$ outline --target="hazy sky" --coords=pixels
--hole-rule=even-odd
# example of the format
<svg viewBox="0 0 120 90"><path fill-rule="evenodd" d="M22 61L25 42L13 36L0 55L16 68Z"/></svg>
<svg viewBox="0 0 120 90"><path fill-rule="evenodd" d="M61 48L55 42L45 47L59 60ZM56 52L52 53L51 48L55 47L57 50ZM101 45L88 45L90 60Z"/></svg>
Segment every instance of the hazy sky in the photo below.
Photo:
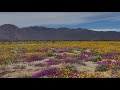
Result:
<svg viewBox="0 0 120 90"><path fill-rule="evenodd" d="M38 25L45 25L55 27L63 26L70 27L75 27L73 28L80 27L88 28L99 29L120 29L120 12L0 12L0 25L5 24L13 24L19 26L17 27L22 27Z"/></svg>

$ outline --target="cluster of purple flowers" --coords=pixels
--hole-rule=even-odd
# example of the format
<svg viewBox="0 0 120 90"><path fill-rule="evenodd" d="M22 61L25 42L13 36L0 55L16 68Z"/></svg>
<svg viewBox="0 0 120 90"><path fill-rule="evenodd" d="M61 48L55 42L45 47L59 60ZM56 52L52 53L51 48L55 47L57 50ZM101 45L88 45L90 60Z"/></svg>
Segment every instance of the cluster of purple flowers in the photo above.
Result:
<svg viewBox="0 0 120 90"><path fill-rule="evenodd" d="M37 61L45 59L44 58L40 56L32 56L34 57L27 58L23 61L28 62Z"/></svg>
<svg viewBox="0 0 120 90"><path fill-rule="evenodd" d="M105 66L110 67L110 65L119 66L120 66L120 61L114 61L116 62L108 61L101 61L103 62L98 62L96 63L100 66Z"/></svg>
<svg viewBox="0 0 120 90"><path fill-rule="evenodd" d="M64 59L68 56L66 55L57 55L57 58L60 59Z"/></svg>
<svg viewBox="0 0 120 90"><path fill-rule="evenodd" d="M84 53L80 56L80 60L85 60L90 58L91 57L91 53Z"/></svg>
<svg viewBox="0 0 120 90"><path fill-rule="evenodd" d="M81 59L79 60L88 60L92 57L90 56L93 56L97 54L93 52L83 52L79 58Z"/></svg>
<svg viewBox="0 0 120 90"><path fill-rule="evenodd" d="M83 54L85 54L90 55L94 53L90 52L83 52Z"/></svg>
<svg viewBox="0 0 120 90"><path fill-rule="evenodd" d="M59 50L55 50L55 52L64 53L62 52L67 52L69 50L67 49L57 49Z"/></svg>
<svg viewBox="0 0 120 90"><path fill-rule="evenodd" d="M120 66L120 61L115 61L117 62L114 62L116 66Z"/></svg>
<svg viewBox="0 0 120 90"><path fill-rule="evenodd" d="M40 71L39 71L31 76L33 77L31 78L38 78L45 75L53 75L57 73L57 68L53 67L54 68L50 68Z"/></svg>
<svg viewBox="0 0 120 90"><path fill-rule="evenodd" d="M112 62L110 61L100 61L102 62L98 62L96 63L100 66L105 66L109 67Z"/></svg>
<svg viewBox="0 0 120 90"><path fill-rule="evenodd" d="M79 61L79 59L75 58L66 58L64 61L64 62L68 63L72 62L70 63L78 63Z"/></svg>
<svg viewBox="0 0 120 90"><path fill-rule="evenodd" d="M81 55L80 58L80 60L84 60L89 58L88 57L84 55Z"/></svg>
<svg viewBox="0 0 120 90"><path fill-rule="evenodd" d="M118 55L115 53L110 53L112 54L101 55L102 58L107 59L116 59Z"/></svg>
<svg viewBox="0 0 120 90"><path fill-rule="evenodd" d="M57 60L53 60L49 59L51 60L45 62L47 62L47 65L57 65L61 63L62 62Z"/></svg>

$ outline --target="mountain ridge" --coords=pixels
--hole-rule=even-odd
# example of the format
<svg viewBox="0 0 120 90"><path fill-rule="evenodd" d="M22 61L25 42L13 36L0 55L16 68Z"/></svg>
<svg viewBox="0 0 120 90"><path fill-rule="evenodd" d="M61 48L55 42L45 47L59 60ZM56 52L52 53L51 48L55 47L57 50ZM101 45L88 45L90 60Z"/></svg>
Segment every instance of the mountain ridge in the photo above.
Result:
<svg viewBox="0 0 120 90"><path fill-rule="evenodd" d="M77 29L63 27L57 28L50 28L42 26L36 26L24 27L20 28L15 25L11 24L5 24L0 26L0 41L11 41L28 40L120 40L120 32L112 31L96 31L83 28L75 28Z"/></svg>

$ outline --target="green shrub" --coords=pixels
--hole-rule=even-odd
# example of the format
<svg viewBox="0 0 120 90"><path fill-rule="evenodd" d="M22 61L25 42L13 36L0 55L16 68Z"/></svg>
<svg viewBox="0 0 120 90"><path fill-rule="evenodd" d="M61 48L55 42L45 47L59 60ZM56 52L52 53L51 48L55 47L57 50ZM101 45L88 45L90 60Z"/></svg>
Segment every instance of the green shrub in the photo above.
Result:
<svg viewBox="0 0 120 90"><path fill-rule="evenodd" d="M98 56L94 56L92 59L93 62L97 62L103 60Z"/></svg>
<svg viewBox="0 0 120 90"><path fill-rule="evenodd" d="M107 71L107 66L97 66L96 69L96 71L101 71L99 72Z"/></svg>
<svg viewBox="0 0 120 90"><path fill-rule="evenodd" d="M50 54L49 52L48 57L50 57L54 56L51 52Z"/></svg>

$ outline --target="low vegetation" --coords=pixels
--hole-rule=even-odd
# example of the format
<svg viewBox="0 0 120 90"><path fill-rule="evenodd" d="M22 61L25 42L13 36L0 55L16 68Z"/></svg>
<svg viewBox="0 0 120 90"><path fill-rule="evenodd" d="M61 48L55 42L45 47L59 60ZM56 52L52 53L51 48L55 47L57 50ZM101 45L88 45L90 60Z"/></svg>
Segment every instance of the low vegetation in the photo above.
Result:
<svg viewBox="0 0 120 90"><path fill-rule="evenodd" d="M15 78L13 77L20 78L120 78L120 42L118 41L53 41L31 41L25 42L8 42L0 43L0 77L3 78Z"/></svg>

